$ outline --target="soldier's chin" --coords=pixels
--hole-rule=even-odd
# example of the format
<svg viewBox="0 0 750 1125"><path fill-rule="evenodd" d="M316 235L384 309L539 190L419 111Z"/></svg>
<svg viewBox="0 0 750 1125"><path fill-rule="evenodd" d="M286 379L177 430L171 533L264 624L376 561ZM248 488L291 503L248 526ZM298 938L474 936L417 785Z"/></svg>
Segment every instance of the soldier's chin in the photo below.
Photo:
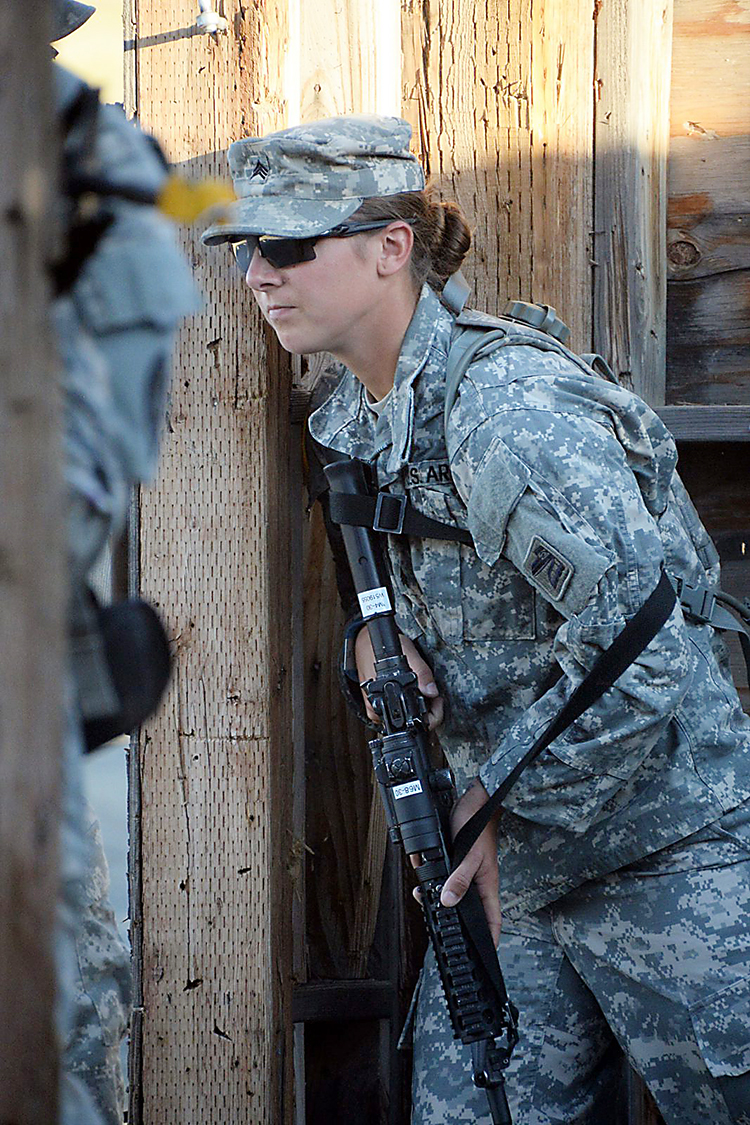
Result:
<svg viewBox="0 0 750 1125"><path fill-rule="evenodd" d="M284 338L283 334L276 331L277 338L282 348L292 355L308 355L315 354L319 349L310 346L306 346Z"/></svg>
<svg viewBox="0 0 750 1125"><path fill-rule="evenodd" d="M285 332L281 326L271 325L282 348L290 354L295 355L307 355L316 354L320 349L309 342L296 340L293 333L289 332Z"/></svg>

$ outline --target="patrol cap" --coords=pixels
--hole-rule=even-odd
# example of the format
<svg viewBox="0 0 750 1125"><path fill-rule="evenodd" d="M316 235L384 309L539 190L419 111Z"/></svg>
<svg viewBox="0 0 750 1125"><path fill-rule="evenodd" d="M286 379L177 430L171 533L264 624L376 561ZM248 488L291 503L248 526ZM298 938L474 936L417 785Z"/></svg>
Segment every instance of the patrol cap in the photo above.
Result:
<svg viewBox="0 0 750 1125"><path fill-rule="evenodd" d="M56 0L53 9L53 29L50 41L54 42L74 32L86 22L96 10L93 6L74 0Z"/></svg>
<svg viewBox="0 0 750 1125"><path fill-rule="evenodd" d="M324 234L353 214L367 198L422 190L425 182L419 161L409 150L411 126L401 118L372 115L349 115L324 119L282 130L261 138L245 138L230 145L229 163L238 200L230 205L221 221L216 222L201 235L203 243L213 244L257 234L299 239Z"/></svg>

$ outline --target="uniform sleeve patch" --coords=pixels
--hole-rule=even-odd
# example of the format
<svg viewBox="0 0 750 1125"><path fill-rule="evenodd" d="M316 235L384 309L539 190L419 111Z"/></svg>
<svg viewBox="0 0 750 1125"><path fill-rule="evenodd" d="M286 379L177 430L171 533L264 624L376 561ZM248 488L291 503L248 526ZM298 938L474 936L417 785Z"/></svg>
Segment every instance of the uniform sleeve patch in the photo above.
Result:
<svg viewBox="0 0 750 1125"><path fill-rule="evenodd" d="M555 601L561 601L575 573L575 567L541 537L534 535L524 561L524 571Z"/></svg>

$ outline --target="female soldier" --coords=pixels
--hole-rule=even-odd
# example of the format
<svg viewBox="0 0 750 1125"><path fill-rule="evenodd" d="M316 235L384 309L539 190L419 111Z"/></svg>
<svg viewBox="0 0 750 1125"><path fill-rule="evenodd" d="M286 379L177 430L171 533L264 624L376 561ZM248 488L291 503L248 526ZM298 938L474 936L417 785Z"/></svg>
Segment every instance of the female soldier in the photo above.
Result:
<svg viewBox="0 0 750 1125"><path fill-rule="evenodd" d="M469 229L456 207L431 201L409 147L409 127L397 118L341 117L237 142L229 153L239 199L229 220L208 229L206 243L230 241L261 310L285 348L296 355L328 350L345 366L339 385L309 420L310 433L320 447L372 461L380 489L406 498L426 516L470 530L474 546L446 540L388 535L387 550L400 630L435 724L446 711L440 739L463 795L454 812L458 826L495 790L656 585L664 568L693 586L716 586L718 558L678 478L674 443L658 417L638 398L599 377L563 347L515 327L504 345L469 367L444 430L445 373L456 320L440 293L469 247ZM499 935L498 854L505 917L498 951L510 993L521 1011L521 1039L508 1072L507 1087L515 1121L529 1125L612 1122L612 1087L621 1049L645 1079L668 1123L750 1123L750 935L741 921L750 905L750 723L741 710L722 644L710 624L685 618L679 603L657 636L610 689L522 775L505 801L500 824L488 828L446 885L442 900L448 904L476 879L493 933ZM455 1123L486 1120L485 1097L470 1084L465 1048L453 1042L435 968L428 955L415 1019L414 1123ZM364 630L356 643L361 682L372 674L372 656Z"/></svg>

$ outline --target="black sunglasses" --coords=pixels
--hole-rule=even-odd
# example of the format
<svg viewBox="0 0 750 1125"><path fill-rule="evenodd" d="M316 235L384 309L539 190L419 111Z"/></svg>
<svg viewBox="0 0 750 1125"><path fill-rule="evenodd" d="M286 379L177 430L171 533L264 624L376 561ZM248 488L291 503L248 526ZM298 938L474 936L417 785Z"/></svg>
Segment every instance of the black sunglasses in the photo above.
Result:
<svg viewBox="0 0 750 1125"><path fill-rule="evenodd" d="M342 223L323 234L308 238L290 238L267 235L255 235L230 243L231 248L241 273L245 276L256 251L275 268L281 269L316 259L314 245L319 239L351 237L360 233L383 228L398 220L391 218L358 224Z"/></svg>

